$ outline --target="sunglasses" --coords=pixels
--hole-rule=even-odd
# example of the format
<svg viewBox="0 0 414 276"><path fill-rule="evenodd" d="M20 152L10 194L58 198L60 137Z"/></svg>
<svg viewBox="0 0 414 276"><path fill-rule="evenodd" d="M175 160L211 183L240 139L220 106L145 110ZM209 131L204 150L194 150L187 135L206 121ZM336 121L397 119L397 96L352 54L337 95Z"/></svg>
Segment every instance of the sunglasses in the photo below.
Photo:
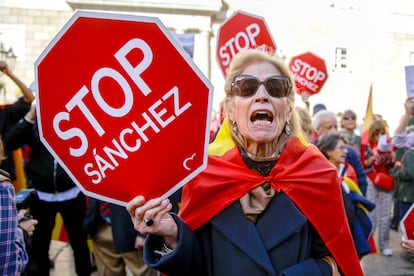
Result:
<svg viewBox="0 0 414 276"><path fill-rule="evenodd" d="M342 118L345 120L354 120L357 118L354 116L346 116Z"/></svg>
<svg viewBox="0 0 414 276"><path fill-rule="evenodd" d="M280 98L285 97L291 92L292 86L290 79L286 76L275 75L268 78L263 81L261 81L255 77L250 75L240 75L235 77L233 81L231 86L231 90L234 95L245 97L249 97L254 95L257 91L260 85L264 85L265 88L269 95L276 98Z"/></svg>

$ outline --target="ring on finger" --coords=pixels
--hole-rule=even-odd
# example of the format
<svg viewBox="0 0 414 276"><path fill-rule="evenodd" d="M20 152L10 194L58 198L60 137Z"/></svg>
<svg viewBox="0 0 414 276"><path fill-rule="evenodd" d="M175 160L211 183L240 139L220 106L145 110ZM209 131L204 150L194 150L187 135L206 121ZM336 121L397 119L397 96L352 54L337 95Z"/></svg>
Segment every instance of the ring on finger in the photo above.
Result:
<svg viewBox="0 0 414 276"><path fill-rule="evenodd" d="M153 225L154 222L153 219L148 218L144 218L144 220L143 220L146 225L147 227L148 225L148 227Z"/></svg>

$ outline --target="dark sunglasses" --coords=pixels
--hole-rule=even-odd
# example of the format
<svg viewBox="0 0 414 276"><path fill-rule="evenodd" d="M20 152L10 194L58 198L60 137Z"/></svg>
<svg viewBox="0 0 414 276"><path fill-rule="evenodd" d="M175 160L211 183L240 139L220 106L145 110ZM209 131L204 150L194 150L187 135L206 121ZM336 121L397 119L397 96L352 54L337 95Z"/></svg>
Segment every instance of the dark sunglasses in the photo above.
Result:
<svg viewBox="0 0 414 276"><path fill-rule="evenodd" d="M275 75L268 78L263 81L261 81L255 77L250 75L240 75L235 77L233 81L231 86L231 90L233 94L238 96L247 97L253 96L261 85L263 85L270 96L277 98L285 97L291 92L292 86L290 79L286 76Z"/></svg>
<svg viewBox="0 0 414 276"><path fill-rule="evenodd" d="M354 116L346 116L342 118L345 120L354 120L357 118Z"/></svg>

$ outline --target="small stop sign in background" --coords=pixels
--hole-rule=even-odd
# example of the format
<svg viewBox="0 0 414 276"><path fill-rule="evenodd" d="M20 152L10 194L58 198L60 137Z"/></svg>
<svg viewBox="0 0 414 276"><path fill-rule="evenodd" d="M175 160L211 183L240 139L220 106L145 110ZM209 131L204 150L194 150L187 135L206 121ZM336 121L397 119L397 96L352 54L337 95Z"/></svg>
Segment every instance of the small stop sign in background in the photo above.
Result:
<svg viewBox="0 0 414 276"><path fill-rule="evenodd" d="M213 87L161 22L156 18L135 16L123 14L81 11L77 11L44 51L36 62L37 102L37 117L42 141L81 189L87 194L104 200L123 205L135 196L141 194L148 198L159 196L168 196L203 170L206 166Z"/></svg>
<svg viewBox="0 0 414 276"><path fill-rule="evenodd" d="M217 45L217 61L224 76L226 76L227 70L232 59L240 51L248 49L260 49L273 54L276 50L276 45L263 17L252 14L242 11L236 11L223 23L218 32Z"/></svg>
<svg viewBox="0 0 414 276"><path fill-rule="evenodd" d="M298 55L292 58L290 62L289 66L292 71L294 75L295 81L299 95L303 93L303 92L307 92L312 95L319 93L321 90L328 77L327 69L324 60L318 56L310 52L306 52L306 53Z"/></svg>

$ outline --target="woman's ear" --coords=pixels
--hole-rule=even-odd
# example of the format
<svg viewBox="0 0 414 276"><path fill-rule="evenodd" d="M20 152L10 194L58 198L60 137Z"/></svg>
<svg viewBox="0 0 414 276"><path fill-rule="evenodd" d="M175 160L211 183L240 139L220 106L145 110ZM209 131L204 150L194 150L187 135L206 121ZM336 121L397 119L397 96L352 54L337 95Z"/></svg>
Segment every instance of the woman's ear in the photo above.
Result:
<svg viewBox="0 0 414 276"><path fill-rule="evenodd" d="M287 110L286 119L287 117L287 122L290 122L292 118L293 115L291 114L293 113L292 106L288 106Z"/></svg>
<svg viewBox="0 0 414 276"><path fill-rule="evenodd" d="M225 117L228 117L230 121L234 121L234 105L233 98L227 97L224 102L224 105Z"/></svg>

